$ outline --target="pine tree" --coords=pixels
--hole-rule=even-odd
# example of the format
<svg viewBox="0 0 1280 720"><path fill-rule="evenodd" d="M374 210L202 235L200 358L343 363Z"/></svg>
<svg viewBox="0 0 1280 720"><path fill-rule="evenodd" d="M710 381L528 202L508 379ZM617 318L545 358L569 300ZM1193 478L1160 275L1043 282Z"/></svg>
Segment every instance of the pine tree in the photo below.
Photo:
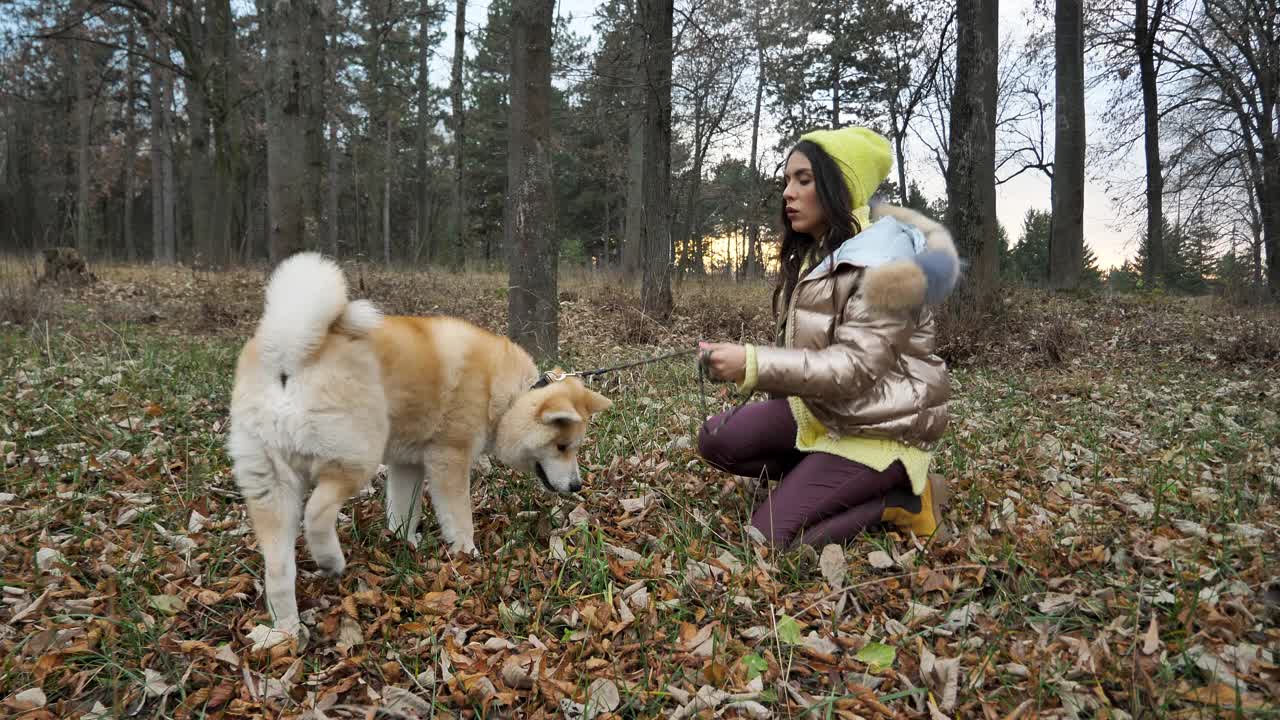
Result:
<svg viewBox="0 0 1280 720"><path fill-rule="evenodd" d="M1049 212L1032 208L1026 211L1020 240L1010 253L1012 275L1025 284L1037 286L1043 285L1048 280L1049 246L1049 236L1051 225L1051 216Z"/></svg>
<svg viewBox="0 0 1280 720"><path fill-rule="evenodd" d="M1104 276L1098 264L1098 258L1092 248L1086 242L1083 247L1081 275L1080 279L1081 281L1080 286L1085 287L1096 288L1101 287L1104 281Z"/></svg>

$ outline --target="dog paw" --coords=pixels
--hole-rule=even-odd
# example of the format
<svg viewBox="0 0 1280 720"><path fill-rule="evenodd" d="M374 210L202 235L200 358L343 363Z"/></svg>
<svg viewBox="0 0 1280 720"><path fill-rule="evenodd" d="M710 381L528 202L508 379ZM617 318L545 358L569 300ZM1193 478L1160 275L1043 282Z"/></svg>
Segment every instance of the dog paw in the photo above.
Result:
<svg viewBox="0 0 1280 720"><path fill-rule="evenodd" d="M472 558L478 557L479 553L473 541L468 540L454 542L449 544L449 551L451 555L460 555Z"/></svg>
<svg viewBox="0 0 1280 720"><path fill-rule="evenodd" d="M335 557L317 557L316 560L319 574L323 577L330 578L337 578L341 576L345 569L345 558L340 555Z"/></svg>

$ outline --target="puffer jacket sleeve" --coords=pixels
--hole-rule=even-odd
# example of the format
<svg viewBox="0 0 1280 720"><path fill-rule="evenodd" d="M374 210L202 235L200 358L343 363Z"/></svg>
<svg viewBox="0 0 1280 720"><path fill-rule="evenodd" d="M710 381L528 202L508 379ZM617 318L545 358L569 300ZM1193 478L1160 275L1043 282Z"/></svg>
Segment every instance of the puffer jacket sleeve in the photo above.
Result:
<svg viewBox="0 0 1280 720"><path fill-rule="evenodd" d="M900 349L908 343L914 331L918 313L913 309L893 309L871 305L860 290L849 297L843 313L843 321L835 330L832 344L820 350L773 347L756 347L756 390L783 395L832 399L857 397L873 386L897 361Z"/></svg>

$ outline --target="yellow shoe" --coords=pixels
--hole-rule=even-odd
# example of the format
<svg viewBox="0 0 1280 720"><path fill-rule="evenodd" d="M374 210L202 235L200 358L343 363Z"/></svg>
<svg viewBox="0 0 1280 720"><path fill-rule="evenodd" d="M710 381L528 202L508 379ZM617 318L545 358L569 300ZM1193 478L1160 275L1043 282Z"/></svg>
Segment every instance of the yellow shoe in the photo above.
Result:
<svg viewBox="0 0 1280 720"><path fill-rule="evenodd" d="M886 507L882 514L881 520L892 524L904 531L914 532L917 537L926 538L932 536L941 526L942 514L949 499L949 490L943 477L937 474L930 474L923 494L919 496L909 493L892 493L886 501Z"/></svg>

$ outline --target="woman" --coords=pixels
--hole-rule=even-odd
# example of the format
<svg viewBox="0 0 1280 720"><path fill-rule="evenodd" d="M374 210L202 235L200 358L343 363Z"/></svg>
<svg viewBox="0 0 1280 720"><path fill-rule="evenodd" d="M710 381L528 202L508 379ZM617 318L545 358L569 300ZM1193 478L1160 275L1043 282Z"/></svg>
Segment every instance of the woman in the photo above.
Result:
<svg viewBox="0 0 1280 720"><path fill-rule="evenodd" d="M715 378L736 382L745 395L760 390L772 397L708 419L699 435L699 453L713 465L733 474L783 480L754 512L751 524L776 545L841 543L876 523L887 522L925 537L937 530L946 489L940 478L929 480L930 449L945 431L950 384L945 363L933 353L936 327L927 305L941 301L953 287L961 267L948 231L914 210L880 204L868 208L871 195L891 171L892 155L888 140L864 127L810 132L792 149L786 164L779 279L772 303L777 323L777 347L702 343L702 359Z"/></svg>

